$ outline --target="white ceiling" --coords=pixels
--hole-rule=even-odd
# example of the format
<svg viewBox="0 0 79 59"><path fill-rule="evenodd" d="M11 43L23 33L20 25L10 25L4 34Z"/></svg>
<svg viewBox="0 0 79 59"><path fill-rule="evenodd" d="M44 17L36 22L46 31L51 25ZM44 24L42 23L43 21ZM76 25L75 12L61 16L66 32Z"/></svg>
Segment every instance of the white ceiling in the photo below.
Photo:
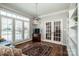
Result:
<svg viewBox="0 0 79 59"><path fill-rule="evenodd" d="M69 9L69 5L71 4L67 3L38 3L38 12L39 16L51 13L63 10L68 9ZM24 13L32 16L36 16L37 15L36 10L36 3L3 3L3 5L7 6L16 10L20 11Z"/></svg>

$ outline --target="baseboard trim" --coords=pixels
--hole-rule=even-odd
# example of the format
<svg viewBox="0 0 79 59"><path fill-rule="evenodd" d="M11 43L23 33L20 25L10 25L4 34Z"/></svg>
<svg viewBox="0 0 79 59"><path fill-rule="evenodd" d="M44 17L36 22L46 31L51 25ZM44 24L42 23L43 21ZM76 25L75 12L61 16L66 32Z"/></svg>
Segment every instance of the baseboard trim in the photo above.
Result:
<svg viewBox="0 0 79 59"><path fill-rule="evenodd" d="M32 40L31 39L29 40L30 39L18 42L15 42L12 44L17 45L27 42Z"/></svg>
<svg viewBox="0 0 79 59"><path fill-rule="evenodd" d="M66 45L62 43L58 43L45 40L41 40L41 41L45 41L46 42L58 44L66 46Z"/></svg>

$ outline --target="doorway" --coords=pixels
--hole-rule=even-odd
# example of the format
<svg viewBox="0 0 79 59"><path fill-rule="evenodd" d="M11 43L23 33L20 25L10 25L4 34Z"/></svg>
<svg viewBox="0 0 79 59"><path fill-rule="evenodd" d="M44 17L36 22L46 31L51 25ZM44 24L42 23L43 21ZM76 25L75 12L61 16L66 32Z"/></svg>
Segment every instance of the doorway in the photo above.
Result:
<svg viewBox="0 0 79 59"><path fill-rule="evenodd" d="M63 27L62 24L62 20L57 20L51 21L47 20L49 21L45 21L44 25L45 27L45 41L54 43L61 44L62 44L63 37L62 28Z"/></svg>

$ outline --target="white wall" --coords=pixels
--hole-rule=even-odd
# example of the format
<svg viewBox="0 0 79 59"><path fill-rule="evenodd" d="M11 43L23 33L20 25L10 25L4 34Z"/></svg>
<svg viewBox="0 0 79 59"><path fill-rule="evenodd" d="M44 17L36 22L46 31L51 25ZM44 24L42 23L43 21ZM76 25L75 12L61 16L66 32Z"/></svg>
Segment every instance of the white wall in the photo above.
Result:
<svg viewBox="0 0 79 59"><path fill-rule="evenodd" d="M77 33L78 37L78 57L79 55L79 16L78 19L78 35ZM78 17L79 15L79 3L78 5Z"/></svg>
<svg viewBox="0 0 79 59"><path fill-rule="evenodd" d="M50 14L43 16L39 17L41 18L39 21L38 28L42 29L41 30L41 39L44 40L45 38L44 39L45 35L45 32L44 34L45 29L44 26L44 22L49 21L49 20L52 21L60 19L62 19L63 23L63 30L62 28L63 32L63 41L62 42L65 46L66 42L66 38L64 32L68 30L66 29L68 29L66 23L67 25L68 17L68 11L66 10L64 10L62 11Z"/></svg>
<svg viewBox="0 0 79 59"><path fill-rule="evenodd" d="M74 24L77 22L75 22L73 17L78 16L74 14L76 12L75 9L77 6L75 4L71 4L70 7L71 8L72 6L72 9L69 9L69 31L67 43L68 50L68 54L71 56L77 56L78 55L77 52L78 54L77 43L78 43L77 40L77 24ZM74 5L74 6L73 7L73 5ZM73 16L72 17L72 15L73 15Z"/></svg>

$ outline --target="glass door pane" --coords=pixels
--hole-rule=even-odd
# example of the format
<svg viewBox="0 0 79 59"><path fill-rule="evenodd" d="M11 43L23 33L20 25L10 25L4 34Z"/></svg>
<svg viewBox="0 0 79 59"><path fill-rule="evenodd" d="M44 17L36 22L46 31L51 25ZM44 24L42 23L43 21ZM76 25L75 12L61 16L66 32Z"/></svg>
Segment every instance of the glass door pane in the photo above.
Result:
<svg viewBox="0 0 79 59"><path fill-rule="evenodd" d="M22 29L23 31L22 27L23 29L22 25L22 21L18 20L15 20L15 41L19 41L23 40L22 35Z"/></svg>
<svg viewBox="0 0 79 59"><path fill-rule="evenodd" d="M12 19L4 17L1 18L2 27L1 34L5 40L13 42L11 41L13 41L12 38Z"/></svg>
<svg viewBox="0 0 79 59"><path fill-rule="evenodd" d="M51 40L51 22L47 22L46 25L46 38L47 40Z"/></svg>
<svg viewBox="0 0 79 59"><path fill-rule="evenodd" d="M61 25L60 27L61 23L60 21L56 21L55 23L54 21L54 40L57 41L61 41Z"/></svg>
<svg viewBox="0 0 79 59"><path fill-rule="evenodd" d="M24 39L29 39L29 22L24 22Z"/></svg>

